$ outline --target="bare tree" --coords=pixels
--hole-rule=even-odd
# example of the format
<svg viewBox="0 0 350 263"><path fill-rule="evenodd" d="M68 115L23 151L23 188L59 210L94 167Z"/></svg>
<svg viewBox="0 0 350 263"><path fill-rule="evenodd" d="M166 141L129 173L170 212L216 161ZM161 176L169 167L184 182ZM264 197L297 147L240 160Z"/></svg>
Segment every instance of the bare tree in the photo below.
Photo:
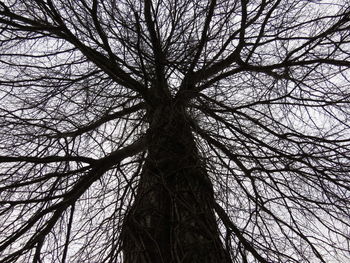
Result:
<svg viewBox="0 0 350 263"><path fill-rule="evenodd" d="M4 0L0 4L0 262L124 262L128 263L187 262L251 262L347 262L350 258L350 126L350 9L345 0L153 0Z"/></svg>

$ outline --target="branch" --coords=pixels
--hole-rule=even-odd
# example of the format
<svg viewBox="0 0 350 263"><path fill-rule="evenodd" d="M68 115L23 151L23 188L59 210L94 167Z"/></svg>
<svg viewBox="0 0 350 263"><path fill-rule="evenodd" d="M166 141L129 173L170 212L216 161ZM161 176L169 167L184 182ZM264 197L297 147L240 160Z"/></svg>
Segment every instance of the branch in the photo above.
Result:
<svg viewBox="0 0 350 263"><path fill-rule="evenodd" d="M0 156L0 163L5 163L5 162L9 163L14 162L23 162L40 164L44 164L56 162L83 162L87 163L92 164L96 163L97 160L92 158L80 156L56 156L38 157L18 156Z"/></svg>
<svg viewBox="0 0 350 263"><path fill-rule="evenodd" d="M247 251L248 250L259 262L265 263L268 263L268 261L260 255L252 245L243 235L236 225L232 222L228 216L225 211L218 203L214 202L214 208L219 217L222 221L227 229L231 229L232 231L243 245Z"/></svg>
<svg viewBox="0 0 350 263"><path fill-rule="evenodd" d="M0 14L5 18L0 18L0 23L13 26L18 29L31 32L36 32L47 36L47 32L65 40L73 45L83 53L87 59L88 59L101 69L116 82L121 85L139 93L145 100L149 99L147 88L145 87L126 72L111 58L110 59L95 49L86 45L74 35L64 22L58 11L56 10L51 1L49 1L50 10L54 16L52 17L59 26L52 26L48 21L39 22L11 12L5 4L2 4L4 11L0 10ZM24 24L16 23L20 22Z"/></svg>
<svg viewBox="0 0 350 263"><path fill-rule="evenodd" d="M125 116L125 115L133 113L144 108L145 104L145 103L141 102L128 108L124 108L124 109L114 113L107 115L106 115L99 119L85 126L81 127L80 127L74 131L58 133L57 135L49 135L49 137L58 138L76 137L84 133L92 130L111 120Z"/></svg>
<svg viewBox="0 0 350 263"><path fill-rule="evenodd" d="M5 258L2 262L10 262L24 251L32 248L44 238L51 231L66 209L74 204L85 192L89 187L114 165L121 162L125 158L132 156L142 151L146 146L146 138L141 138L132 144L116 151L101 159L96 162L93 169L84 176L79 179L71 189L70 191L65 194L61 202L54 204L47 208L39 212L34 214L31 218L27 220L27 224L0 245L0 251L4 250L22 236L39 221L46 215L52 213L51 217L47 220L41 230L37 231L22 248L14 252Z"/></svg>

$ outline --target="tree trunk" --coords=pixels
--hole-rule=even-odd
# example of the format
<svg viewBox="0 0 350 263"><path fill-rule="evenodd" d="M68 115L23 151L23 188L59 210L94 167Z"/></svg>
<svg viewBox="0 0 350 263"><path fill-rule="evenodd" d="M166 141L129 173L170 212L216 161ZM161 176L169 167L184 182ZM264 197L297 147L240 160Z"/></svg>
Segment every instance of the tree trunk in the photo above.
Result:
<svg viewBox="0 0 350 263"><path fill-rule="evenodd" d="M228 255L224 248L220 239L216 220L213 210L213 188L206 172L205 167L198 154L193 136L183 110L169 106L164 106L155 112L150 123L149 144L147 159L144 166L135 200L125 219L122 234L124 263L190 263L201 262L199 263L230 262Z"/></svg>

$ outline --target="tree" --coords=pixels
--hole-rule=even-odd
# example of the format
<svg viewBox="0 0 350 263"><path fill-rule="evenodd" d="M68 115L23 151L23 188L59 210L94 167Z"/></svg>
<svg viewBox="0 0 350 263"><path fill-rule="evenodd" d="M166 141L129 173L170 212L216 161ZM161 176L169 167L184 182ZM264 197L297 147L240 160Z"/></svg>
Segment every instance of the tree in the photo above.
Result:
<svg viewBox="0 0 350 263"><path fill-rule="evenodd" d="M0 2L0 124L0 262L124 262L129 263L160 262L345 262L349 259L350 203L350 138L348 121L350 116L350 7L342 0L327 1L287 0L160 0L156 1L114 0L6 0Z"/></svg>

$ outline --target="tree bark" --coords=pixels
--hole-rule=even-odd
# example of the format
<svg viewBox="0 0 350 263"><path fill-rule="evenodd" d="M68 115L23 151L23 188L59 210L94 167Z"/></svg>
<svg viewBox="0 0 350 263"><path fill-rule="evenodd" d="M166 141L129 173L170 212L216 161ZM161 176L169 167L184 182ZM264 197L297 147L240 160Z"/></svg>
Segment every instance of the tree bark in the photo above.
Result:
<svg viewBox="0 0 350 263"><path fill-rule="evenodd" d="M185 116L184 110L179 107L168 105L157 109L151 117L148 141L148 155L141 176L135 200L125 219L122 232L124 263L143 263L147 262L158 263L196 263L231 262L220 240L218 228L213 208L214 203L213 188L204 165L198 153L192 132Z"/></svg>

